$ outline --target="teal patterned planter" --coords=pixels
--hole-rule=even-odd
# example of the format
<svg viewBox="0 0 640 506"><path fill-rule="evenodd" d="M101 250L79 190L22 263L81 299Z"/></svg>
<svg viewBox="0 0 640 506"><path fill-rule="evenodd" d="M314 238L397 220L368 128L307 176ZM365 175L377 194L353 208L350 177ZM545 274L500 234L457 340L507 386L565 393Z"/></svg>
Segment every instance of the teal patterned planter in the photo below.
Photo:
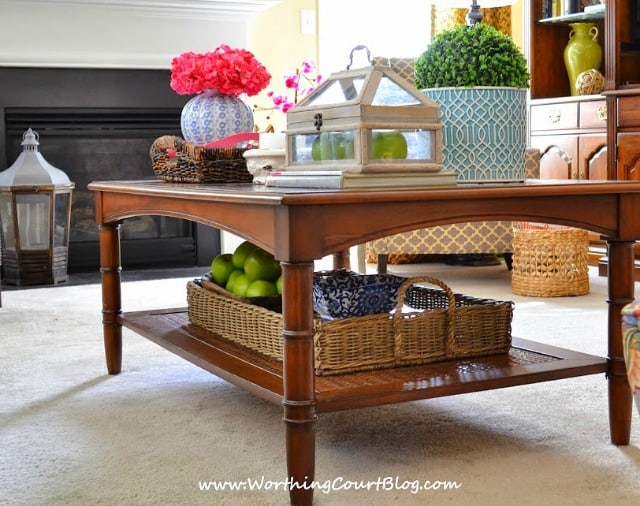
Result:
<svg viewBox="0 0 640 506"><path fill-rule="evenodd" d="M443 139L443 164L445 169L456 171L460 182L485 182L524 181L526 175L525 162L527 108L526 103L527 89L500 87L478 87L474 88L435 88L421 90L439 105L442 113Z"/></svg>

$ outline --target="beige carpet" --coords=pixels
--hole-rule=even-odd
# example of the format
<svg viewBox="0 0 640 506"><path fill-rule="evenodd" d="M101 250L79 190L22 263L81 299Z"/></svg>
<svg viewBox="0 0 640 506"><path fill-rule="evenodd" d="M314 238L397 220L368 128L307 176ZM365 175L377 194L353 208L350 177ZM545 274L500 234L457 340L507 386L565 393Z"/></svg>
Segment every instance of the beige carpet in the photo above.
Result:
<svg viewBox="0 0 640 506"><path fill-rule="evenodd" d="M91 284L3 291L0 322L0 505L287 505L288 494L275 484L285 478L281 409L253 397L126 330L122 375L106 375L102 346L99 285ZM316 505L542 505L638 505L640 498L640 435L638 414L634 406L631 446L617 447L609 443L605 378L598 375L398 405L321 415L317 427L316 480L325 484L381 483L379 489L316 492ZM591 295L576 298L538 299L511 295L508 271L503 267L456 268L432 264L391 268L407 275L425 270L448 282L455 291L515 301L514 334L605 355L605 280L592 275ZM128 282L126 271L122 302L126 310L184 305L186 278ZM200 482L258 480L264 478L269 490L201 491ZM414 482L458 482L456 490L424 490L415 494L405 488Z"/></svg>

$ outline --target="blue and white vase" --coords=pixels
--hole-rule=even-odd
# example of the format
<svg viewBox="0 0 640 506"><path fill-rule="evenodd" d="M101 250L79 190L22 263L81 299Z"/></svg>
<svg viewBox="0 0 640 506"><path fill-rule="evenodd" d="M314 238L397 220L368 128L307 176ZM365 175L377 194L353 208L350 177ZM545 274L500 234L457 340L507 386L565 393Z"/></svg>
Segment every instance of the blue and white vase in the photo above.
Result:
<svg viewBox="0 0 640 506"><path fill-rule="evenodd" d="M235 134L253 131L254 123L253 111L250 106L237 96L221 94L214 90L209 90L193 97L184 105L181 115L181 130L185 140L201 145Z"/></svg>

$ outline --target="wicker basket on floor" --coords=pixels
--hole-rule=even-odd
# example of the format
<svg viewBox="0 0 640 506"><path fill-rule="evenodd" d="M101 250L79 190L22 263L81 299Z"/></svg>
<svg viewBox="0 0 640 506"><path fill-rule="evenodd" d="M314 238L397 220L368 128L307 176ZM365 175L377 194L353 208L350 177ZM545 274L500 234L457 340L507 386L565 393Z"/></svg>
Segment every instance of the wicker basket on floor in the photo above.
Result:
<svg viewBox="0 0 640 506"><path fill-rule="evenodd" d="M428 277L409 278L401 287L398 294L398 304L394 314L386 313L324 321L315 319L315 373L323 376L428 363L509 352L511 344L511 327L513 303L471 297L454 293L442 281ZM199 282L189 282L187 286L188 314L191 322L219 336L251 349L281 362L283 354L283 324L282 315L199 286ZM415 285L415 283L428 283L441 287L436 289ZM401 311L405 304L411 308L411 312Z"/></svg>
<svg viewBox="0 0 640 506"><path fill-rule="evenodd" d="M193 183L248 183L253 181L253 177L247 170L246 160L242 155L246 149L234 148L205 148L175 136L166 135L156 139L150 149L150 155L154 172L158 178L168 182Z"/></svg>
<svg viewBox="0 0 640 506"><path fill-rule="evenodd" d="M588 247L589 243L588 232L584 230L571 228L553 229L536 229L514 228L512 283L512 292L519 295L543 297L576 296L589 294Z"/></svg>

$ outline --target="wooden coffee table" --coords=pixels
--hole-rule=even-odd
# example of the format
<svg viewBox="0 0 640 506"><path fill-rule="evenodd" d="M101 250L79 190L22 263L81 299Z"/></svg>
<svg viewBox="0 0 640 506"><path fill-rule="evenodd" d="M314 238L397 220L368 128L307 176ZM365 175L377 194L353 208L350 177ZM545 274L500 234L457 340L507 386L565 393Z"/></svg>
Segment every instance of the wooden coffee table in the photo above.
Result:
<svg viewBox="0 0 640 506"><path fill-rule="evenodd" d="M206 185L172 184L158 181L116 182L93 182L88 187L96 193L96 218L100 226L104 340L108 373L117 374L121 371L123 325L205 369L269 401L282 404L286 429L286 454L289 477L302 486L314 480L315 448L315 429L318 413L429 398L606 372L608 380L611 442L621 446L629 443L632 397L626 378L622 349L620 311L634 296L633 265L633 244L640 236L640 182L538 181L523 183L468 185L457 188L406 190L334 191L284 191L250 185ZM608 305L608 358L596 357L514 338L511 353L474 359L326 377L314 375L312 288L313 261L333 253L336 267L346 266L347 256L343 253L351 246L398 232L451 223L488 220L517 220L553 223L582 228L601 234L609 246ZM271 360L190 324L185 309L123 313L121 306L121 279L119 227L123 219L143 215L163 215L192 220L236 234L274 253L283 268L284 363ZM301 486L290 489L291 504L312 504L313 489Z"/></svg>

